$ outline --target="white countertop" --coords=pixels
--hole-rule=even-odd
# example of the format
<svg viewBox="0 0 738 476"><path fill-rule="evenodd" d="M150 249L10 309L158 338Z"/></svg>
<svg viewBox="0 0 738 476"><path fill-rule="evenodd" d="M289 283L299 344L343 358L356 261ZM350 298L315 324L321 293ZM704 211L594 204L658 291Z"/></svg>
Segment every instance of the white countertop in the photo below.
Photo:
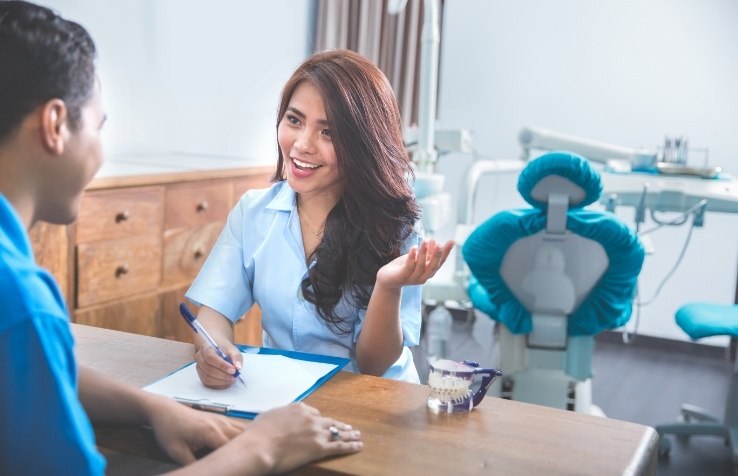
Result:
<svg viewBox="0 0 738 476"><path fill-rule="evenodd" d="M257 159L248 157L225 156L179 152L161 153L112 154L107 157L96 176L97 178L147 175L165 173L211 170L273 165L273 162L258 161Z"/></svg>

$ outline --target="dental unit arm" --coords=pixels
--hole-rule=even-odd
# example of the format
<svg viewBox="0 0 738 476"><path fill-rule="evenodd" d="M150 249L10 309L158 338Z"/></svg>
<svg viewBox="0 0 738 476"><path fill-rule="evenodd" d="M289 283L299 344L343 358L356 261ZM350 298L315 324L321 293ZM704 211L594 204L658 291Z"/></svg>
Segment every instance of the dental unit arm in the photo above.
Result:
<svg viewBox="0 0 738 476"><path fill-rule="evenodd" d="M566 150L580 154L591 161L605 164L610 160L624 160L629 162L634 170L639 169L654 169L658 161L656 152L646 149L634 149L570 135L539 128L525 127L520 132L518 137L522 150L522 159L528 162L531 149L549 150Z"/></svg>

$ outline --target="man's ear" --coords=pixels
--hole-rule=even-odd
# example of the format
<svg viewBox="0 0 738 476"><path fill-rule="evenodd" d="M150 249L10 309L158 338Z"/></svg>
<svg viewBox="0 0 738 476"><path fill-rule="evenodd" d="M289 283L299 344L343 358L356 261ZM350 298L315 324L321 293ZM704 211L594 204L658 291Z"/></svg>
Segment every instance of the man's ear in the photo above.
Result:
<svg viewBox="0 0 738 476"><path fill-rule="evenodd" d="M40 108L40 134L43 146L47 149L48 152L57 155L61 155L64 151L65 144L69 134L68 114L68 110L64 101L60 99L56 98L48 101Z"/></svg>

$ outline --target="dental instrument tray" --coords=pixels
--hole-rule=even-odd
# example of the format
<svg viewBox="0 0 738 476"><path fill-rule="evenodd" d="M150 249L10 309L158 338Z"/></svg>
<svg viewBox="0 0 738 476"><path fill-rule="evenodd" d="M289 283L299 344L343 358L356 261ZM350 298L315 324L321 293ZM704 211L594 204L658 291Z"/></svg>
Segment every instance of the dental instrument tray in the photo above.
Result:
<svg viewBox="0 0 738 476"><path fill-rule="evenodd" d="M707 179L714 179L718 177L722 171L722 168L718 166L713 166L695 167L682 164L666 162L658 162L656 165L659 174L670 175L681 175L698 176Z"/></svg>

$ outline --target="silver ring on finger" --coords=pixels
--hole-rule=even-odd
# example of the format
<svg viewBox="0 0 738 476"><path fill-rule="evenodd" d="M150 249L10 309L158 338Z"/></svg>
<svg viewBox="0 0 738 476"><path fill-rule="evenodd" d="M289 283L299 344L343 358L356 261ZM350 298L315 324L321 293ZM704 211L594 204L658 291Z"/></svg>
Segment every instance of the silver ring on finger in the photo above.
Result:
<svg viewBox="0 0 738 476"><path fill-rule="evenodd" d="M340 437L340 435L339 431L337 427L333 425L331 425L328 429L330 433L330 435L329 440L333 442L334 441L338 441Z"/></svg>

